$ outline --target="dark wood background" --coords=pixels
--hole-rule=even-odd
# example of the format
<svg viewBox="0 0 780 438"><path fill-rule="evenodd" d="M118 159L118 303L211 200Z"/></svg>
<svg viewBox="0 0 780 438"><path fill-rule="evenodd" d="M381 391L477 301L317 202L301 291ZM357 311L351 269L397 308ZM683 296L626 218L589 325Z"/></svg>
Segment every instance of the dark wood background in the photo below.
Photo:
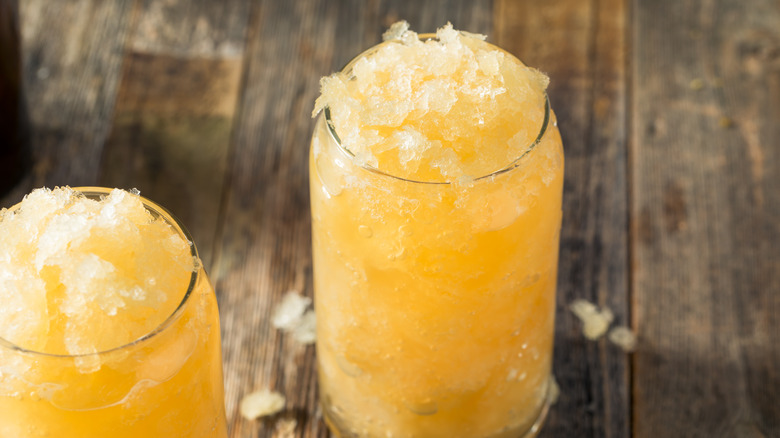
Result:
<svg viewBox="0 0 780 438"><path fill-rule="evenodd" d="M297 420L296 436L329 436L318 412L313 346L302 346L270 327L269 314L290 288L312 295L307 153L313 122L310 115L319 80L380 39L385 28L398 19L407 19L415 30L431 31L450 20L457 28L480 33L551 76L550 96L565 143L566 173L554 370L562 392L542 433L542 437L780 437L780 69L780 0L529 0L367 1L20 0L25 90L30 109L34 164L29 174L0 201L9 207L36 186L98 185L140 189L144 195L170 208L191 229L217 292L221 309L228 418L231 438L280 436L275 424L281 419ZM638 351L628 355L607 341L587 342L567 304L580 297L612 308L617 323L631 326L639 335ZM267 386L287 395L286 409L274 418L247 422L236 412L242 395Z"/></svg>

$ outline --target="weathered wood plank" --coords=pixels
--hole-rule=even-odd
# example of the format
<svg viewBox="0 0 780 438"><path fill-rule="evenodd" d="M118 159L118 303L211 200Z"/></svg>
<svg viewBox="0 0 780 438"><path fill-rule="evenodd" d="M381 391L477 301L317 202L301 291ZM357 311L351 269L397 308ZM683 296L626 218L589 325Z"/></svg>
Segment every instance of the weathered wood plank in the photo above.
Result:
<svg viewBox="0 0 780 438"><path fill-rule="evenodd" d="M445 22L448 11L457 10L465 17L483 17L485 2L463 1L450 6L421 3L396 11L397 3L348 1L340 2L259 2L252 11L247 50L246 82L239 113L235 152L232 159L224 226L218 245L221 250L215 263L214 275L218 290L231 291L222 297L227 409L232 437L276 436L276 426L281 419L296 419L296 436L329 436L318 409L313 347L299 345L270 326L270 315L286 291L292 289L311 297L311 251L307 157L313 123L311 113L320 77L340 68L353 57L377 42L388 24L400 17L431 31ZM260 388L276 389L287 396L286 409L276 417L252 422L242 419L238 413L238 403L244 394ZM470 31L483 32L488 30L486 21Z"/></svg>
<svg viewBox="0 0 780 438"><path fill-rule="evenodd" d="M107 140L101 168L100 184L111 187L136 188L144 195L167 207L178 216L193 235L205 265L210 267L222 196L235 111L240 90L244 36L249 1L237 0L226 3L205 2L144 2L138 6L133 31L129 38L111 134Z"/></svg>
<svg viewBox="0 0 780 438"><path fill-rule="evenodd" d="M603 339L595 343L586 340L581 333L581 325L568 309L568 304L578 297L612 308L618 324L629 324L627 240L626 119L625 108L627 80L625 69L627 2L622 0L607 0L586 2L561 0L545 3L544 8L531 1L498 1L494 16L497 42L528 64L548 73L552 82L548 91L563 139L566 162L559 276L554 373L561 388L561 394L540 436L613 437L629 437L629 368L626 354Z"/></svg>
<svg viewBox="0 0 780 438"><path fill-rule="evenodd" d="M22 39L23 76L31 123L33 159L34 163L30 174L10 193L2 199L4 207L16 203L34 187L62 185L95 185L104 141L108 133L121 69L122 53L131 18L132 0L122 0L109 2L85 0L58 2L29 0L19 2Z"/></svg>
<svg viewBox="0 0 780 438"><path fill-rule="evenodd" d="M416 0L404 0L402 1L385 1L380 3L379 14L381 21L375 30L376 34L374 41L379 41L383 32L396 21L403 20L409 21L411 29L419 33L433 33L448 22L452 23L455 29L488 35L492 34L493 24L493 1L481 0L474 1L470 4L462 2L453 2L449 4L443 4L421 8L421 2Z"/></svg>
<svg viewBox="0 0 780 438"><path fill-rule="evenodd" d="M155 53L175 55L186 58L200 57L211 58L232 58L241 57L243 53L248 16L251 2L244 0L214 1L208 0L180 0L176 1L140 0L141 12L129 43L131 50L146 53Z"/></svg>
<svg viewBox="0 0 780 438"><path fill-rule="evenodd" d="M165 55L129 53L127 57L112 129L105 148L100 184L108 187L137 188L144 195L170 209L188 228L197 244L204 264L210 267L226 168L234 112L239 91L241 59L186 59Z"/></svg>
<svg viewBox="0 0 780 438"><path fill-rule="evenodd" d="M279 419L296 419L298 435L304 429L315 432L325 428L315 419L316 395L312 347L300 345L277 332L270 324L270 314L284 292L293 288L310 296L310 240L306 157L309 137L311 107L317 88L317 79L313 72L329 65L332 48L332 28L337 7L320 2L267 2L253 3L246 50L248 58L245 73L245 83L238 112L235 151L229 164L232 176L228 183L224 225L218 241L219 248L213 272L217 290L230 291L221 296L226 387L226 403L231 437L272 436ZM270 388L282 392L287 398L286 411L273 418L248 422L238 414L238 403L245 394L261 388Z"/></svg>
<svg viewBox="0 0 780 438"><path fill-rule="evenodd" d="M768 437L780 434L780 371L780 345L775 341L780 329L780 187L780 45L780 8L775 0L759 0L748 2L722 0L637 2L634 17L634 44L631 166L634 174L631 195L634 320L643 342L634 359L634 433L638 438L662 436L710 437L715 436Z"/></svg>

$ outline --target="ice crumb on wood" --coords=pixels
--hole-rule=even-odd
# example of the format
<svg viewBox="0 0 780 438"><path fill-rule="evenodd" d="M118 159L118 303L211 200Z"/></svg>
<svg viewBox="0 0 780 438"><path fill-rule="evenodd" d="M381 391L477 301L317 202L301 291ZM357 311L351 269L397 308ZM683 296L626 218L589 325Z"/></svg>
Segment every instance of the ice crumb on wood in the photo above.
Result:
<svg viewBox="0 0 780 438"><path fill-rule="evenodd" d="M310 344L316 342L316 316L314 310L308 310L300 318L297 325L292 331L292 335L295 340L303 344Z"/></svg>
<svg viewBox="0 0 780 438"><path fill-rule="evenodd" d="M294 433L297 426L297 421L294 419L282 419L277 422L275 430L277 432L275 436L278 438L292 438L296 435Z"/></svg>
<svg viewBox="0 0 780 438"><path fill-rule="evenodd" d="M608 308L599 309L595 304L583 299L577 299L570 304L570 309L583 323L583 334L590 340L596 340L603 336L607 331L614 317L612 311Z"/></svg>
<svg viewBox="0 0 780 438"><path fill-rule="evenodd" d="M296 291L292 290L285 294L281 302L276 308L272 317L272 323L274 327L284 330L290 330L294 329L312 301L311 298L302 296Z"/></svg>
<svg viewBox="0 0 780 438"><path fill-rule="evenodd" d="M635 350L637 342L636 335L628 327L622 326L617 326L609 331L608 338L611 342L627 352L631 352Z"/></svg>
<svg viewBox="0 0 780 438"><path fill-rule="evenodd" d="M240 406L240 412L243 417L248 420L253 420L261 417L274 415L283 409L286 401L284 396L277 392L266 389L247 394L241 401Z"/></svg>
<svg viewBox="0 0 780 438"><path fill-rule="evenodd" d="M276 308L272 317L272 325L286 333L290 333L296 341L305 344L310 344L315 342L316 338L316 316L314 310L308 308L312 302L311 298L302 296L297 291L291 290L286 293L281 302Z"/></svg>

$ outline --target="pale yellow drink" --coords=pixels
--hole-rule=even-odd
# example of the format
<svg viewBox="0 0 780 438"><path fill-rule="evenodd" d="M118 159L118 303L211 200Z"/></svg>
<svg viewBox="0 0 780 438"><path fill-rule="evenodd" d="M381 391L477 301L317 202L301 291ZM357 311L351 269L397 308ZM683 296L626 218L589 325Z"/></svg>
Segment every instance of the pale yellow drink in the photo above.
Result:
<svg viewBox="0 0 780 438"><path fill-rule="evenodd" d="M129 437L226 437L218 310L215 295L188 234L170 214L157 205L130 192L97 188L63 189L33 191L23 202L0 214L0 395L0 437L28 438L39 437L78 438Z"/></svg>
<svg viewBox="0 0 780 438"><path fill-rule="evenodd" d="M446 26L433 39L396 28L395 37L355 58L342 72L323 80L323 93L315 111L324 110L317 123L312 142L310 163L317 346L322 407L328 424L340 436L381 437L506 437L533 436L546 412L551 363L563 172L563 154L560 136L546 98L547 78L476 36L459 33Z"/></svg>

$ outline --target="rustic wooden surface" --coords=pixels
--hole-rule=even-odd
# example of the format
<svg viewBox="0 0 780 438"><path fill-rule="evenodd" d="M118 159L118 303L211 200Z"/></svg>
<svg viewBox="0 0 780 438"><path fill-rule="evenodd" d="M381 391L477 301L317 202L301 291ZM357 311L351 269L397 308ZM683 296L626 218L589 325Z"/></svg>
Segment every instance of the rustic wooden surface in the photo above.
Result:
<svg viewBox="0 0 780 438"><path fill-rule="evenodd" d="M20 0L24 75L30 111L34 164L27 177L0 200L2 206L12 205L35 186L102 185L133 188L173 210L192 232L216 289L221 310L228 419L231 438L279 436L279 419L296 419L295 437L329 437L318 410L313 346L303 347L270 327L269 314L288 289L312 295L307 150L313 124L310 114L320 77L342 67L351 57L379 41L385 27L400 18L408 19L415 30L432 30L450 20L457 28L481 33L552 77L549 93L565 143L566 171L554 371L562 390L541 437L780 437L780 191L780 4L775 0L549 0L352 1L64 0ZM638 351L628 355L607 341L586 342L567 306L574 298L586 298L614 310L616 323L630 325L639 335ZM271 419L247 422L236 412L242 395L259 388L273 388L287 395L286 410Z"/></svg>

